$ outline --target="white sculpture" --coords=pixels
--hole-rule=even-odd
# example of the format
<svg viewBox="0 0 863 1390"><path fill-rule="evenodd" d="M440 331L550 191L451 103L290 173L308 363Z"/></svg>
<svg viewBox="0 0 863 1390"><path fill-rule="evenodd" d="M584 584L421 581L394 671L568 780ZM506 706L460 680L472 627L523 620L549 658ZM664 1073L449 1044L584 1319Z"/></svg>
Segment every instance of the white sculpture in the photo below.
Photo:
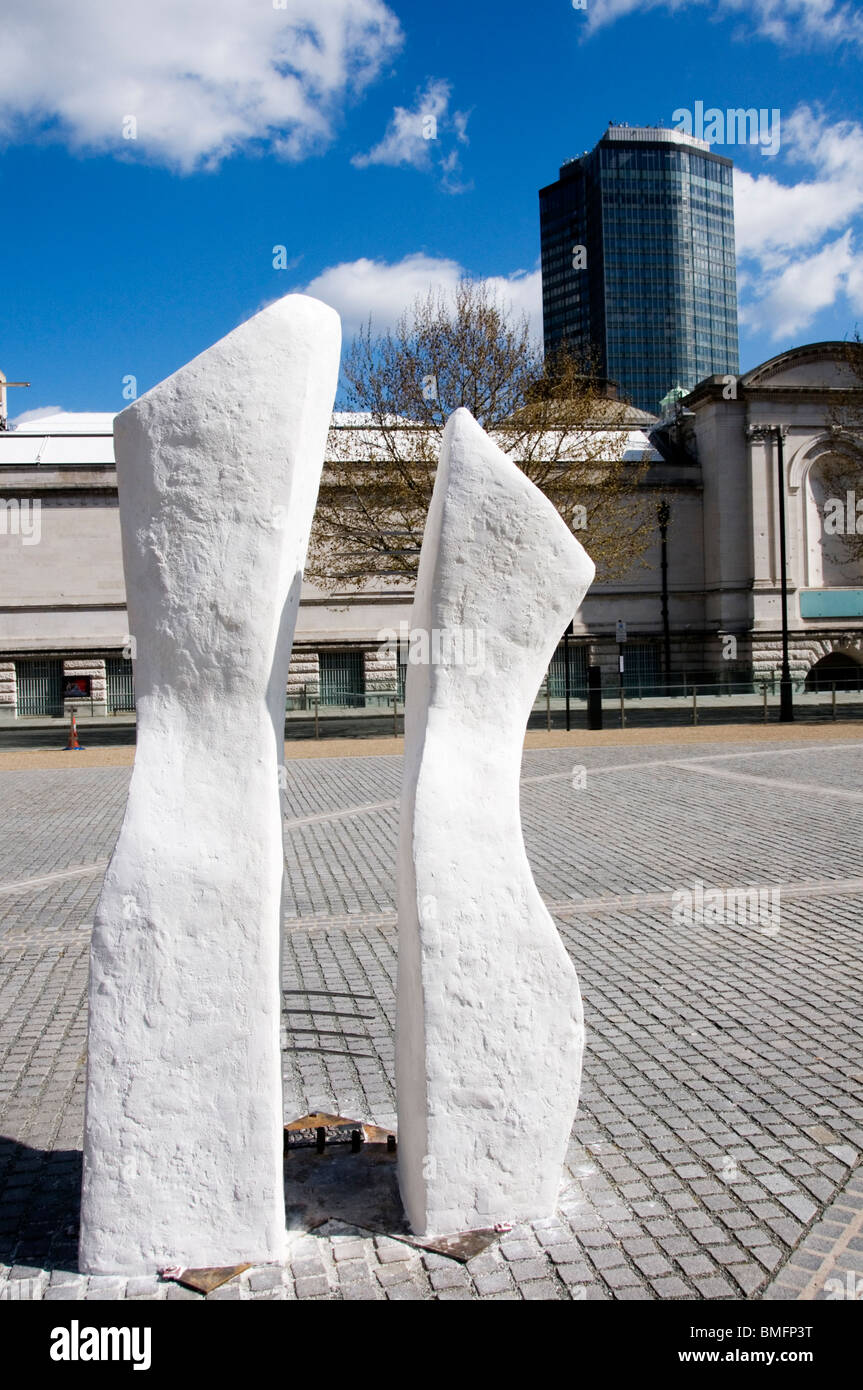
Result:
<svg viewBox="0 0 863 1390"><path fill-rule="evenodd" d="M137 1273L165 1265L200 1266L280 1259L285 1241L279 969L283 851L277 770L283 760L285 689L303 568L335 392L341 336L338 315L318 301L294 294L271 305L149 392L116 418L115 440L130 628L136 645L137 751L126 814L98 905L91 954L90 1009L80 1264L84 1271Z"/></svg>
<svg viewBox="0 0 863 1390"><path fill-rule="evenodd" d="M400 1187L408 1218L415 1234L444 1234L552 1214L579 1092L584 1024L577 975L533 881L523 844L519 810L519 780L524 731L535 694L564 628L579 606L594 576L594 565L548 500L485 434L467 410L459 409L447 424L421 555L411 628L425 633L429 663L409 665L398 879L399 941L396 1062ZM458 661L463 651L481 652L482 662Z"/></svg>

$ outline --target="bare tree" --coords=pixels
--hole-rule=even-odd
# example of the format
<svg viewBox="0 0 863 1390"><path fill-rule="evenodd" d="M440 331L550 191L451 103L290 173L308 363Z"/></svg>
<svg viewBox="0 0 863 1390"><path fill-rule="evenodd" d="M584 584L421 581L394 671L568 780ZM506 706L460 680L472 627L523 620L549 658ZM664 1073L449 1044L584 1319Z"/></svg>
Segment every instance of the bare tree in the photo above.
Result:
<svg viewBox="0 0 863 1390"><path fill-rule="evenodd" d="M451 297L434 291L418 298L392 331L373 336L371 320L350 348L343 365L343 397L353 419L334 419L306 570L308 577L329 591L362 586L371 580L405 587L415 579L422 536L432 492L444 424L453 410L464 405L552 502L589 551L602 578L619 577L643 556L655 525L655 508L639 489L648 464L641 450L629 448L632 416L622 402L608 398L593 364L565 350L546 361L532 337L527 318L504 308L482 282L462 280Z"/></svg>

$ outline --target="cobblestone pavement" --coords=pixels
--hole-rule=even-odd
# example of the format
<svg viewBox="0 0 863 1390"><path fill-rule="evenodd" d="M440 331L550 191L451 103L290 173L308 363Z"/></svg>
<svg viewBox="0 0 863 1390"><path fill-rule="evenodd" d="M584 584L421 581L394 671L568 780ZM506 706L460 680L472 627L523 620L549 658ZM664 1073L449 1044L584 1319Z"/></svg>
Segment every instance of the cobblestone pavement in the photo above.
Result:
<svg viewBox="0 0 863 1390"><path fill-rule="evenodd" d="M333 1220L309 1235L293 1235L284 1266L257 1267L210 1298L470 1299L843 1298L863 1296L863 1016L860 979L863 950L863 744L786 745L542 749L524 754L522 804L525 839L536 879L580 974L588 1032L584 1085L557 1217L512 1231L467 1266ZM76 1273L75 1249L86 1037L85 1010L88 931L102 875L123 814L127 767L0 773L4 810L0 870L0 1298L198 1298L197 1294L157 1279L87 1278ZM396 930L392 881L401 759L379 756L291 761L285 803L288 915L284 964L284 1069L287 1118L318 1108L393 1125L393 1036ZM762 889L758 920L740 921L739 904L708 890Z"/></svg>

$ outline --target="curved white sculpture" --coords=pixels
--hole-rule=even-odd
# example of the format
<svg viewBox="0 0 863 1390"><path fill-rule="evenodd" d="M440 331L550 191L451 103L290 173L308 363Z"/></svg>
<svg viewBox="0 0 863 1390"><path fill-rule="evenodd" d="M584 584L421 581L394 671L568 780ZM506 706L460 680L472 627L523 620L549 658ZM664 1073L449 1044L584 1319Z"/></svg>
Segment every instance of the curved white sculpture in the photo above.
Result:
<svg viewBox="0 0 863 1390"><path fill-rule="evenodd" d="M535 694L564 628L579 606L594 576L594 565L548 500L486 435L467 410L459 409L447 423L422 549L411 630L424 633L429 662L409 666L398 878L399 940L396 1060L400 1186L408 1218L416 1234L443 1234L550 1215L554 1211L568 1139L577 1106L583 1047L583 1019L577 975L533 881L523 844L519 808L519 781L524 731Z"/></svg>
<svg viewBox="0 0 863 1390"><path fill-rule="evenodd" d="M285 688L304 562L335 393L341 337L338 315L318 301L294 294L272 304L145 395L115 420L115 442L130 628L136 645L137 751L125 818L99 901L91 949L90 1008L80 1263L84 1271L137 1273L165 1265L203 1266L280 1259L285 1240L279 970L283 849L277 770L283 759Z"/></svg>

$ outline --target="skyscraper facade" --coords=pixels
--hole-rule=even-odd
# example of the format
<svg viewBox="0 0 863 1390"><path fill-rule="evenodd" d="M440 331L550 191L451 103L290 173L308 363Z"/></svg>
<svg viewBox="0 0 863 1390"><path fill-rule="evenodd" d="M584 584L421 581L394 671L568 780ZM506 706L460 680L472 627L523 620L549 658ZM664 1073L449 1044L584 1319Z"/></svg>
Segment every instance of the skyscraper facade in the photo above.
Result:
<svg viewBox="0 0 863 1390"><path fill-rule="evenodd" d="M639 408L656 413L663 397L677 385L689 390L708 375L738 373L738 349L732 160L711 152L710 144L674 130L611 125L593 150L563 164L558 181L539 190L545 353L550 353L564 341L579 352L591 349L603 374L619 383L622 394Z"/></svg>

